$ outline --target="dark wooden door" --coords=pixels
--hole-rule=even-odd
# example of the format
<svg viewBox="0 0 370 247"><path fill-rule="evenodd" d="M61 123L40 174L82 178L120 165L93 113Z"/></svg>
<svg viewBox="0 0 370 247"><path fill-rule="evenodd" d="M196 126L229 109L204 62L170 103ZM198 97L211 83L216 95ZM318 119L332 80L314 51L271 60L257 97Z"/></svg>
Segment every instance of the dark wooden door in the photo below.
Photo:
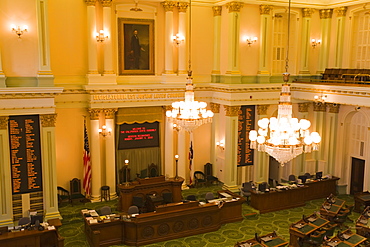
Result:
<svg viewBox="0 0 370 247"><path fill-rule="evenodd" d="M363 191L364 175L365 164L365 160L358 159L356 158L352 158L351 173L351 177L350 194L352 195L356 193L357 192L361 192Z"/></svg>

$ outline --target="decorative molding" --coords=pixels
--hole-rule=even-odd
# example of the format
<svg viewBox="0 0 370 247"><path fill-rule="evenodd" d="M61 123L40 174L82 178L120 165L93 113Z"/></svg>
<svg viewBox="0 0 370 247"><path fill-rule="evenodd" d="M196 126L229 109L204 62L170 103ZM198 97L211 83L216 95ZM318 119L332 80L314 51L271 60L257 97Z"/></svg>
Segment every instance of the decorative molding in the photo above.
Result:
<svg viewBox="0 0 370 247"><path fill-rule="evenodd" d="M273 10L273 6L271 5L260 5L260 15L270 15L272 10Z"/></svg>
<svg viewBox="0 0 370 247"><path fill-rule="evenodd" d="M311 18L313 13L315 12L315 9L311 8L303 8L302 11L302 17L305 18Z"/></svg>
<svg viewBox="0 0 370 247"><path fill-rule="evenodd" d="M213 12L213 16L221 16L222 10L222 6L213 6L212 8Z"/></svg>
<svg viewBox="0 0 370 247"><path fill-rule="evenodd" d="M40 115L41 122L41 126L44 127L55 127L56 120L57 114L44 114Z"/></svg>
<svg viewBox="0 0 370 247"><path fill-rule="evenodd" d="M339 113L340 104L331 103L327 103L329 109L329 113Z"/></svg>
<svg viewBox="0 0 370 247"><path fill-rule="evenodd" d="M326 103L318 102L313 102L314 110L314 111L319 112L326 112Z"/></svg>
<svg viewBox="0 0 370 247"><path fill-rule="evenodd" d="M185 14L189 5L188 2L179 2L178 1L177 6L179 12L184 12Z"/></svg>
<svg viewBox="0 0 370 247"><path fill-rule="evenodd" d="M267 115L267 111L270 105L257 105L257 114L260 115Z"/></svg>
<svg viewBox="0 0 370 247"><path fill-rule="evenodd" d="M161 2L161 3L165 10L165 12L173 11L173 8L177 5L176 2L170 1L164 1L166 2Z"/></svg>
<svg viewBox="0 0 370 247"><path fill-rule="evenodd" d="M229 9L229 13L238 12L240 12L241 8L245 5L244 4L243 2L231 2L226 4L226 9L227 7Z"/></svg>
<svg viewBox="0 0 370 247"><path fill-rule="evenodd" d="M92 109L91 108L87 111L90 113L90 120L99 120L99 116L100 114L103 110L104 109L100 109L96 108Z"/></svg>
<svg viewBox="0 0 370 247"><path fill-rule="evenodd" d="M108 109L103 109L104 115L105 113L105 118L108 119L114 119L115 115L115 113L119 110L116 108L106 108Z"/></svg>
<svg viewBox="0 0 370 247"><path fill-rule="evenodd" d="M335 12L337 13L337 17L345 17L347 12L348 7L337 7L339 8L335 8Z"/></svg>
<svg viewBox="0 0 370 247"><path fill-rule="evenodd" d="M85 0L85 2L87 5L88 6L95 6L96 2L96 0Z"/></svg>
<svg viewBox="0 0 370 247"><path fill-rule="evenodd" d="M220 104L214 103L211 102L210 104L211 110L213 113L220 113Z"/></svg>
<svg viewBox="0 0 370 247"><path fill-rule="evenodd" d="M0 129L7 129L8 127L8 123L9 117L5 116L0 116Z"/></svg>
<svg viewBox="0 0 370 247"><path fill-rule="evenodd" d="M320 19L328 19L332 18L333 13L333 9L323 9L319 10L320 15Z"/></svg>
<svg viewBox="0 0 370 247"><path fill-rule="evenodd" d="M306 102L304 103L298 103L298 112L308 112L309 107L310 103Z"/></svg>
<svg viewBox="0 0 370 247"><path fill-rule="evenodd" d="M229 106L225 105L224 107L226 114L226 116L231 117L235 117L239 115L240 106Z"/></svg>
<svg viewBox="0 0 370 247"><path fill-rule="evenodd" d="M112 5L112 0L99 0L103 7L111 7Z"/></svg>

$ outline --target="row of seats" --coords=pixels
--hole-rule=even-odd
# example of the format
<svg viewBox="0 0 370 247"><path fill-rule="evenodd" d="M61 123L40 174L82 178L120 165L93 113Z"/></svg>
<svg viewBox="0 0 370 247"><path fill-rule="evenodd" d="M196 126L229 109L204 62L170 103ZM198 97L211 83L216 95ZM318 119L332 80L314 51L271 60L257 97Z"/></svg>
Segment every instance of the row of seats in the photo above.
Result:
<svg viewBox="0 0 370 247"><path fill-rule="evenodd" d="M333 68L326 68L324 73L322 75L322 80L327 80L348 81L370 81L370 69L353 69Z"/></svg>

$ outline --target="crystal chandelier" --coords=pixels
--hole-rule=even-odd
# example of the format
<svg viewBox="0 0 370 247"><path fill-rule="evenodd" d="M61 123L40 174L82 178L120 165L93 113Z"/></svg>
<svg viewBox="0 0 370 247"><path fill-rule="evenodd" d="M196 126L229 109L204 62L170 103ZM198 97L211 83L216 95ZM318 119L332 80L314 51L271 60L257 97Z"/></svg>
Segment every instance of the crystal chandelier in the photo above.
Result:
<svg viewBox="0 0 370 247"><path fill-rule="evenodd" d="M297 118L292 118L292 109L291 96L289 82L288 64L290 23L290 9L291 1L289 0L288 27L288 36L286 62L286 72L282 74L284 83L282 86L282 90L280 94L280 99L278 107L278 117L264 118L259 120L258 123L259 128L257 133L256 129L249 132L250 148L265 152L277 160L282 166L296 157L303 152L308 153L318 150L319 144L321 140L319 133L315 132L310 133L309 128L311 125L310 121L305 119L298 120Z"/></svg>
<svg viewBox="0 0 370 247"><path fill-rule="evenodd" d="M204 124L212 122L213 112L206 109L208 103L204 102L194 101L194 93L192 79L191 75L193 74L189 71L187 79L185 94L185 101L172 102L172 110L167 110L166 115L170 122L189 132L191 132L196 128Z"/></svg>

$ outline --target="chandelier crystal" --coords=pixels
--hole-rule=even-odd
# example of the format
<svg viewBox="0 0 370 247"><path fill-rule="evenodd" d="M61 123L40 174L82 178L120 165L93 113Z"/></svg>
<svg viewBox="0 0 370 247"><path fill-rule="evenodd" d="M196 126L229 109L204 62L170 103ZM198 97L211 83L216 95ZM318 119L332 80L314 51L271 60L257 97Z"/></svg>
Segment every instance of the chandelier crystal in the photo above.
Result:
<svg viewBox="0 0 370 247"><path fill-rule="evenodd" d="M311 125L310 121L305 119L298 120L297 118L292 118L292 108L290 86L288 83L289 79L289 73L284 73L284 83L282 86L282 90L280 94L280 99L278 107L278 117L263 118L258 121L259 128L257 133L256 129L249 132L249 138L251 142L250 147L252 149L257 149L259 151L264 151L274 158L282 165L292 160L303 152L308 153L318 150L321 138L318 132L314 132L310 133L309 128Z"/></svg>
<svg viewBox="0 0 370 247"><path fill-rule="evenodd" d="M181 128L189 132L191 132L198 127L204 124L212 122L213 112L206 109L208 103L204 102L194 101L194 87L192 82L191 71L189 71L187 81L185 93L185 101L172 102L172 110L166 111L166 116L168 117L169 121Z"/></svg>

